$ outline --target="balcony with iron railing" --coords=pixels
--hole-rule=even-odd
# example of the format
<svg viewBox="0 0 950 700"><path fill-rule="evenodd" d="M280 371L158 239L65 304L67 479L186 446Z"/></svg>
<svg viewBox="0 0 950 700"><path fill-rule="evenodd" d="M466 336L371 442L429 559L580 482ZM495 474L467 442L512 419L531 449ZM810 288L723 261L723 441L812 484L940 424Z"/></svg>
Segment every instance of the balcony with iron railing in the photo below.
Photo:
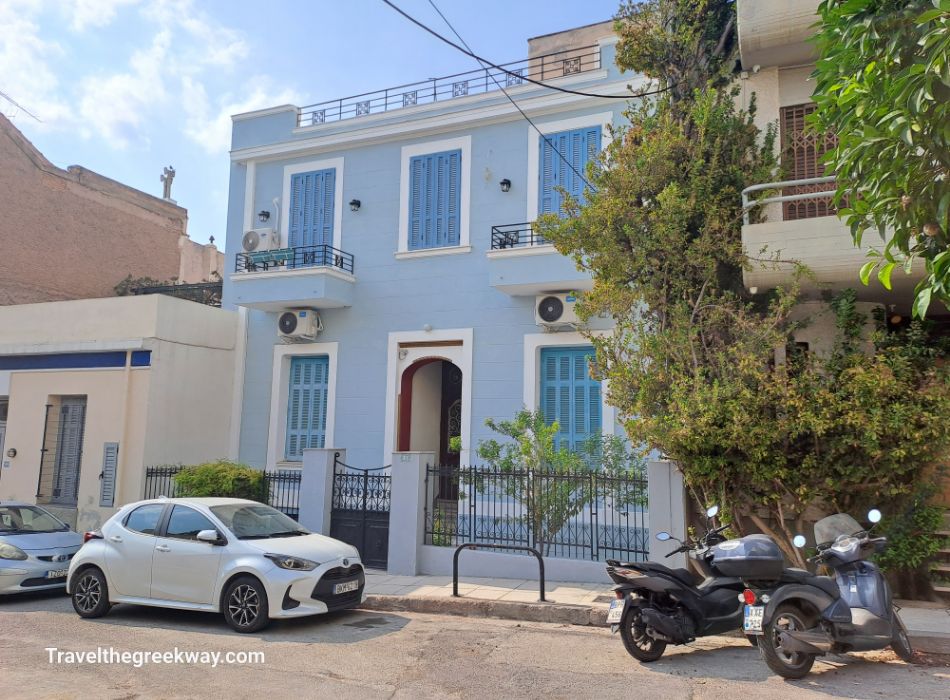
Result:
<svg viewBox="0 0 950 700"><path fill-rule="evenodd" d="M503 64L496 68L492 67L463 72L303 106L298 109L297 127L309 127L424 105L428 105L478 95L530 85L532 81L546 82L600 70L602 65L599 44L573 48Z"/></svg>
<svg viewBox="0 0 950 700"><path fill-rule="evenodd" d="M260 251L236 253L234 272L230 277L235 305L276 312L291 307L333 308L349 306L352 302L355 262L352 254L329 245L321 244Z"/></svg>
<svg viewBox="0 0 950 700"><path fill-rule="evenodd" d="M833 290L851 287L859 291L859 298L875 300L887 291L879 285L863 286L857 274L867 260L869 247L883 247L884 241L869 233L858 248L854 245L848 226L837 217L832 199L835 187L835 176L825 176L759 184L748 187L742 191L743 220L742 242L747 255L753 258L751 268L744 271L744 283L749 290L764 291L792 282L798 265L805 265L811 274L800 281L806 293L824 289ZM915 267L910 275L894 274L892 280L897 297L911 290L921 276L921 269Z"/></svg>
<svg viewBox="0 0 950 700"><path fill-rule="evenodd" d="M578 270L573 260L561 254L537 231L534 222L493 226L491 230L491 249L486 253L489 263L489 285L511 296L529 296L553 292L589 290L592 286L592 279L588 271Z"/></svg>

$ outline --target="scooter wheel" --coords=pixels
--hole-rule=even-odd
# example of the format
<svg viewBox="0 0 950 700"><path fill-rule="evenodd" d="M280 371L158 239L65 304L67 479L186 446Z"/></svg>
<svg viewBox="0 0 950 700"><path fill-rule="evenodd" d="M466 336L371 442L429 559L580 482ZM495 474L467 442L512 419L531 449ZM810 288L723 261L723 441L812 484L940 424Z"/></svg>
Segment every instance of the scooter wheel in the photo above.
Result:
<svg viewBox="0 0 950 700"><path fill-rule="evenodd" d="M900 659L906 662L912 662L914 653L906 628L902 622L896 610L892 613L894 614L893 635L891 645L892 649Z"/></svg>
<svg viewBox="0 0 950 700"><path fill-rule="evenodd" d="M815 655L798 652L788 652L782 649L779 638L780 633L787 630L805 630L810 628L809 621L800 609L791 605L779 605L771 620L765 627L759 641L758 647L763 658L770 669L776 674L789 679L799 679L808 675L814 663Z"/></svg>
<svg viewBox="0 0 950 700"><path fill-rule="evenodd" d="M620 634L625 648L629 654L641 662L647 663L658 660L664 653L667 643L649 636L646 632L646 626L642 619L640 605L630 605L621 621Z"/></svg>

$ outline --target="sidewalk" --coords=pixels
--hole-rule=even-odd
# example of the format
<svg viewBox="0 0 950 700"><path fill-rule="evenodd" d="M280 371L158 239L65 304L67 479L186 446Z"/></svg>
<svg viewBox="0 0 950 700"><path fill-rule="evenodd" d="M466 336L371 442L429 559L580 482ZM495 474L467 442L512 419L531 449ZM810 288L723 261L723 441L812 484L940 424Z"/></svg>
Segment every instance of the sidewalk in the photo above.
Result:
<svg viewBox="0 0 950 700"><path fill-rule="evenodd" d="M362 608L385 611L405 611L487 617L567 624L590 625L604 625L608 606L613 599L612 583L579 583L546 581L544 602L539 601L538 580L485 578L459 576L459 598L452 597L452 578L448 576L399 576L380 571L368 571L366 578L368 597ZM901 608L900 615L917 650L933 653L950 654L950 610L940 604L909 601L897 601Z"/></svg>

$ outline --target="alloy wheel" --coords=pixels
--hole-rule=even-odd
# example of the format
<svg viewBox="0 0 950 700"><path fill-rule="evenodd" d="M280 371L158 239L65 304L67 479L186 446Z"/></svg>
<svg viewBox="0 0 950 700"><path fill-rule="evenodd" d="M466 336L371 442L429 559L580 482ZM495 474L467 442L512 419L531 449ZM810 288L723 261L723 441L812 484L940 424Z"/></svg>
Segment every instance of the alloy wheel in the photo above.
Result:
<svg viewBox="0 0 950 700"><path fill-rule="evenodd" d="M78 583L75 595L76 606L83 612L91 612L98 606L102 596L102 589L98 577L90 573L84 575Z"/></svg>
<svg viewBox="0 0 950 700"><path fill-rule="evenodd" d="M228 601L229 614L236 624L242 627L247 627L254 623L258 617L260 609L260 601L256 590L248 584L241 584L232 591Z"/></svg>
<svg viewBox="0 0 950 700"><path fill-rule="evenodd" d="M773 643L776 653L785 664L792 666L801 663L803 654L800 652L788 652L781 646L780 633L787 631L798 631L806 629L803 621L794 614L785 612L776 619L772 627Z"/></svg>

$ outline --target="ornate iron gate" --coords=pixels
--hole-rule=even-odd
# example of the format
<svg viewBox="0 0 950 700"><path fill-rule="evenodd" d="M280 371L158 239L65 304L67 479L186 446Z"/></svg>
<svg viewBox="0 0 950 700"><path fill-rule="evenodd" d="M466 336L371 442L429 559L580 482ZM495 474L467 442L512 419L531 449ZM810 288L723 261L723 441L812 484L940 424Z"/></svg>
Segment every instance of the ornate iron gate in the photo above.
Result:
<svg viewBox="0 0 950 700"><path fill-rule="evenodd" d="M363 564L370 568L387 569L388 553L391 477L389 473L375 473L390 469L385 467L363 469L352 467L340 461L338 452L335 456L331 516L330 536L353 545L359 550Z"/></svg>

